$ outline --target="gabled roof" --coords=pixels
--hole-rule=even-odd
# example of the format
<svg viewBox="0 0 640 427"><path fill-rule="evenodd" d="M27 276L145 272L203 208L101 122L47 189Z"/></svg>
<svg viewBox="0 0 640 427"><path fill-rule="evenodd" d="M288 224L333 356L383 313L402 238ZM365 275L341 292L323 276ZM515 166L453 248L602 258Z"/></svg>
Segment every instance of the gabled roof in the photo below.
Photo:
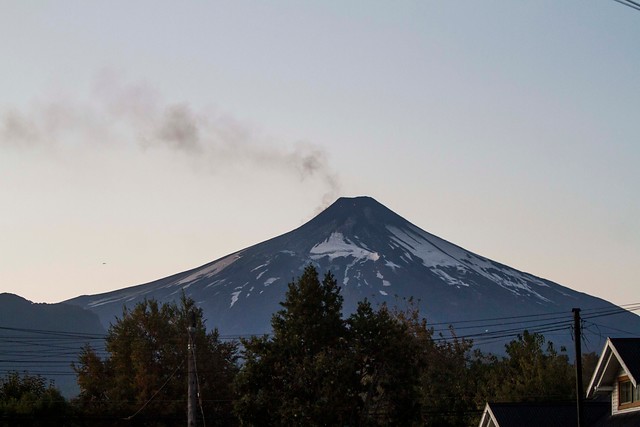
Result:
<svg viewBox="0 0 640 427"><path fill-rule="evenodd" d="M591 380L587 389L587 395L589 398L600 391L610 392L610 388L614 383L616 377L621 369L627 374L634 386L638 386L638 380L640 380L640 338L608 338L605 345Z"/></svg>
<svg viewBox="0 0 640 427"><path fill-rule="evenodd" d="M543 402L537 403L488 403L485 408L480 427L494 426L499 427L562 427L573 426L577 424L577 408L575 402ZM585 402L584 413L584 426L602 426L609 416L610 408L610 402L595 402Z"/></svg>
<svg viewBox="0 0 640 427"><path fill-rule="evenodd" d="M640 338L610 338L610 340L624 362L628 376L635 378L633 379L635 386L640 379Z"/></svg>

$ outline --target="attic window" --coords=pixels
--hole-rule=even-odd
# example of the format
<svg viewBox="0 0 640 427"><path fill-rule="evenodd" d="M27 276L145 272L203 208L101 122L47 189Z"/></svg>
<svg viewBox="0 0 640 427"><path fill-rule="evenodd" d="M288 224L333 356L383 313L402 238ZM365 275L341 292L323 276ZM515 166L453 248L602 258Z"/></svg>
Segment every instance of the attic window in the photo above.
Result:
<svg viewBox="0 0 640 427"><path fill-rule="evenodd" d="M623 409L629 407L640 406L640 387L634 387L630 380L626 377L621 377L618 384L619 398L619 407Z"/></svg>

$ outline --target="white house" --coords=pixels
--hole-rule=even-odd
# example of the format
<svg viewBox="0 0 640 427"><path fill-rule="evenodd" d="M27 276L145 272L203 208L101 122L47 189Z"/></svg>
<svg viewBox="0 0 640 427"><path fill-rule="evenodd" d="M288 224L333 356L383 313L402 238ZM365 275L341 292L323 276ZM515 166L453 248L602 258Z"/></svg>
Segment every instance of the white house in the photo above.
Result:
<svg viewBox="0 0 640 427"><path fill-rule="evenodd" d="M632 418L636 421L635 425L640 426L640 388L638 384L640 377L640 338L609 338L606 342L591 380L587 389L587 398L591 398L604 395L610 397L612 418Z"/></svg>
<svg viewBox="0 0 640 427"><path fill-rule="evenodd" d="M591 380L587 388L583 416L583 426L588 427L640 427L640 421L640 350L640 338L609 338L606 342ZM573 426L577 426L577 410L574 402L558 403L541 402L535 403L487 403L479 427L488 427Z"/></svg>

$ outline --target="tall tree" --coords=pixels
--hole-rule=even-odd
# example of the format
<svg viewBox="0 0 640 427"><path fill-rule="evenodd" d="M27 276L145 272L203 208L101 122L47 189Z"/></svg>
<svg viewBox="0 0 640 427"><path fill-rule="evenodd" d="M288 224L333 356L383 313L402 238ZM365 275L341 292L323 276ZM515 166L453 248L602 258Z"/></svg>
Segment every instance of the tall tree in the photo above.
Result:
<svg viewBox="0 0 640 427"><path fill-rule="evenodd" d="M446 337L442 333L434 338L434 329L428 326L427 321L420 313L413 300L409 300L406 310L395 310L394 315L406 328L415 348L413 356L419 369L417 375L419 385L416 400L421 415L419 425L434 426L465 426L473 424L473 415L476 408L475 398L477 379L473 367L472 341L457 337L454 330L450 327L450 336Z"/></svg>
<svg viewBox="0 0 640 427"><path fill-rule="evenodd" d="M255 337L242 342L244 349L244 365L237 379L238 392L240 397L236 404L236 412L245 425L339 425L349 424L356 392L350 388L354 380L354 371L347 356L346 327L341 317L342 301L335 278L328 272L320 282L316 269L309 265L298 280L290 283L281 309L272 318L273 337Z"/></svg>
<svg viewBox="0 0 640 427"><path fill-rule="evenodd" d="M201 402L208 425L227 425L233 398L231 385L237 369L236 360L236 344L222 342L216 329L207 334L202 317L202 311L195 307L194 301L183 295L180 306L174 303L160 304L154 300L145 300L130 310L125 308L122 316L109 329L106 341L107 357L101 358L99 353L90 347L85 347L75 367L81 392L77 404L89 414L99 414L103 418L128 418L134 422L152 420L155 425L181 425L186 418L187 350L187 331L191 311L196 315L195 347Z"/></svg>
<svg viewBox="0 0 640 427"><path fill-rule="evenodd" d="M357 387L359 399L357 403L359 425L411 425L420 420L419 399L419 381L421 366L418 342L411 334L407 324L401 321L391 313L385 304L375 311L367 300L359 303L355 313L351 315L347 321L349 329L349 341L358 379Z"/></svg>
<svg viewBox="0 0 640 427"><path fill-rule="evenodd" d="M314 267L309 265L298 280L290 283L282 309L272 317L273 336L256 338L243 341L245 362L237 379L239 398L236 410L242 422L248 425L356 425L367 426L390 425L413 425L420 422L419 383L422 361L420 344L409 325L384 306L374 309L368 301L360 302L357 309L346 321L341 318L342 299L335 278L328 272L321 282Z"/></svg>

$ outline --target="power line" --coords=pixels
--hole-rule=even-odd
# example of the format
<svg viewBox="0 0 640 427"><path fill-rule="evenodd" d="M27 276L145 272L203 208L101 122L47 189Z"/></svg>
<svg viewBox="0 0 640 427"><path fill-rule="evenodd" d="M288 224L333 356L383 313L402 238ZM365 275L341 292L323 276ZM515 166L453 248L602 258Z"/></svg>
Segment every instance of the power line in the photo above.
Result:
<svg viewBox="0 0 640 427"><path fill-rule="evenodd" d="M134 414L128 417L124 418L124 420L128 420L127 421L132 419L142 411L165 387L182 366L184 362L181 362L179 366L175 369L163 384Z"/></svg>
<svg viewBox="0 0 640 427"><path fill-rule="evenodd" d="M640 3L636 3L635 1L629 0L613 0L619 3L629 7L636 10L640 11Z"/></svg>
<svg viewBox="0 0 640 427"><path fill-rule="evenodd" d="M14 331L21 332L27 332L35 334L43 334L53 336L66 337L71 338L96 339L103 339L107 337L107 334L93 334L82 332L74 332L54 330L31 329L29 328L5 327L0 327L0 330Z"/></svg>
<svg viewBox="0 0 640 427"><path fill-rule="evenodd" d="M100 357L109 357L104 340L108 334L91 334L83 332L7 327L0 327L0 331L8 331L9 335L0 335L0 358L0 363L68 363L77 356L81 347L88 344L86 340L92 341L91 348ZM525 329L531 332L546 333L561 332L569 326L571 317L566 310L548 313L461 320L429 324L433 333L440 333L441 337L435 337L434 341L444 341L454 338L472 340L477 344L495 342L502 339L517 336ZM583 319L588 320L622 314L640 310L640 302L615 307L607 306L584 309ZM262 334L256 335L242 334L240 335L218 335L219 340L235 340L256 336L272 337L272 334ZM448 332L449 328L433 328L439 326L450 325L455 333L450 337L443 337L441 332ZM30 356L31 360L16 360L14 356ZM456 334L455 331L469 331L465 334ZM2 343L9 344L10 348L2 348ZM615 331L616 328L597 324ZM632 334L617 328L619 332ZM48 360L39 361L40 357ZM490 331L494 326L499 328ZM63 359L67 355L71 359ZM62 356L63 360L55 359Z"/></svg>
<svg viewBox="0 0 640 427"><path fill-rule="evenodd" d="M630 335L635 335L634 333L621 329L610 326L608 326L593 322L586 322L584 323L589 323L597 327L600 327L624 333Z"/></svg>
<svg viewBox="0 0 640 427"><path fill-rule="evenodd" d="M430 323L426 324L432 327L437 326L450 325L454 326L464 324L473 323L481 327L496 325L498 326L531 322L538 320L551 320L560 319L571 315L565 310L552 312L487 318L463 319ZM0 341L5 337L34 339L34 342L39 342L43 339L55 340L59 338L75 338L76 341L85 339L98 340L103 340L108 337L108 334L91 334L82 332L8 327L4 327L0 326L0 330L16 331L28 333L48 335L37 339L29 335L14 335L0 336ZM591 318L602 317L614 314L621 314L640 310L640 303L630 303L618 306L608 305L606 306L583 309L582 312L587 314L583 318ZM237 334L219 335L219 339L228 339L249 338L255 336L270 336L273 334L267 333L262 333L252 334L247 333L243 334ZM486 325L485 322L492 322L500 320L512 320L512 322L504 322ZM468 327L457 327L453 329L462 329ZM522 321L516 319L528 319L532 319Z"/></svg>

